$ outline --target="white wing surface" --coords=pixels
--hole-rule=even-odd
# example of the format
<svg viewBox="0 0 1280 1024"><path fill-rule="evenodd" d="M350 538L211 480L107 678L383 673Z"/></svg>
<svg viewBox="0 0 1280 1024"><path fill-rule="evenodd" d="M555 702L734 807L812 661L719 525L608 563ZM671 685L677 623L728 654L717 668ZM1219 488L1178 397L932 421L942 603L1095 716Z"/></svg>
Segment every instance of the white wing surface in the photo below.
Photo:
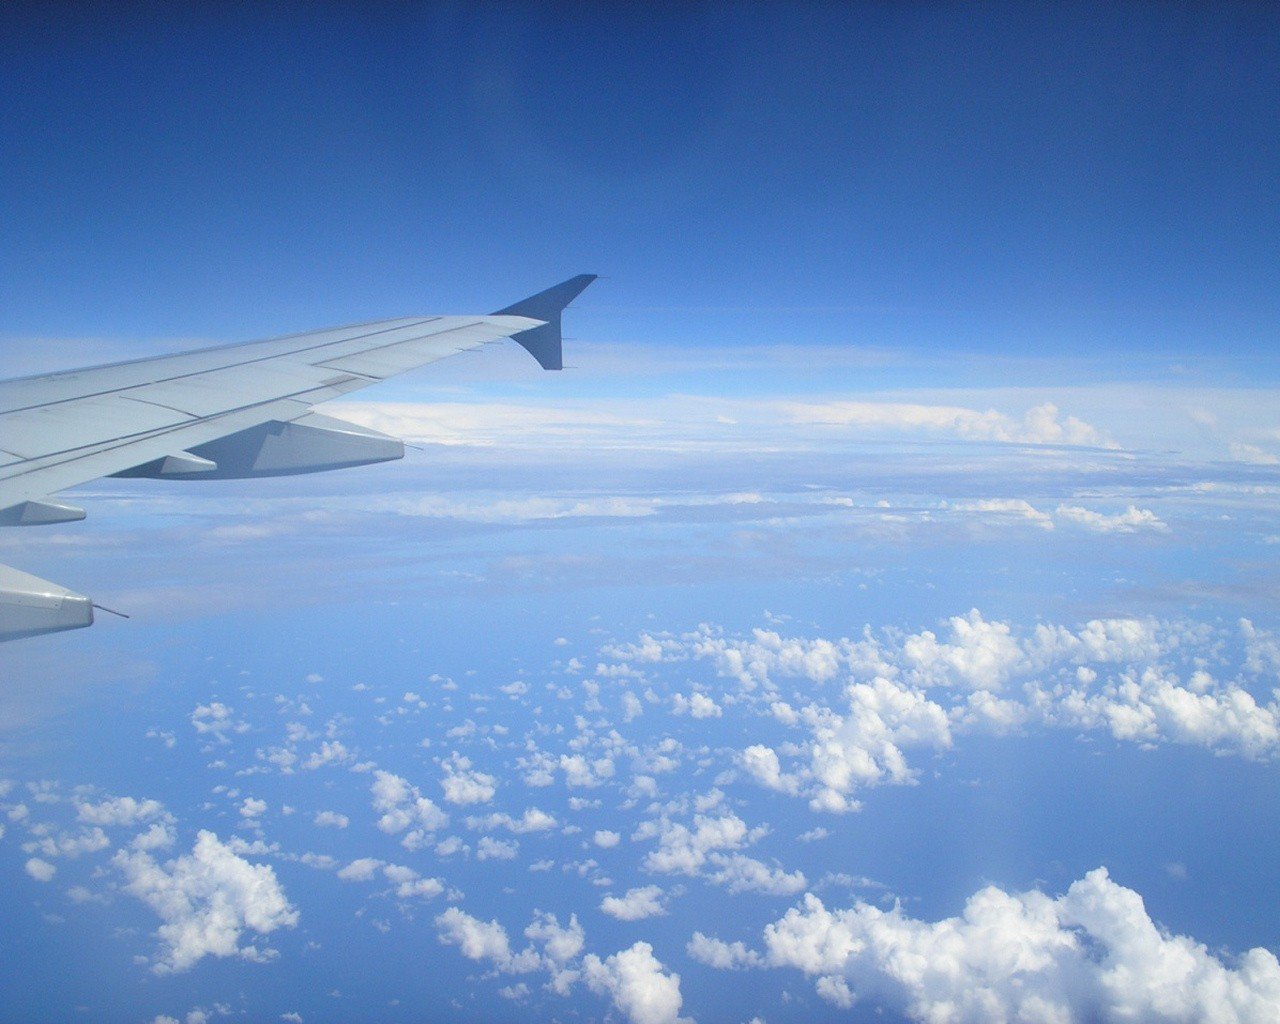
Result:
<svg viewBox="0 0 1280 1024"><path fill-rule="evenodd" d="M402 318L80 370L0 382L0 525L41 525L83 519L84 511L48 499L59 490L111 475L182 479L246 478L321 471L403 457L400 441L312 413L313 406L431 362L513 336L547 369L561 368L560 311L595 278L583 274L492 315ZM90 625L93 605L87 598L19 571L0 566L0 641Z"/></svg>

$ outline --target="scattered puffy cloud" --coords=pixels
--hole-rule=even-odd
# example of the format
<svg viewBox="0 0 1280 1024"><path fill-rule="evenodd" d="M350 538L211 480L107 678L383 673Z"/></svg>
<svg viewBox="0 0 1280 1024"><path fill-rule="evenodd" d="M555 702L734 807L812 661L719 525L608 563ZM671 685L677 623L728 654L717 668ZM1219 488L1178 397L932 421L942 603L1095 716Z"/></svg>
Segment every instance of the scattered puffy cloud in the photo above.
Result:
<svg viewBox="0 0 1280 1024"><path fill-rule="evenodd" d="M229 1016L231 1011L227 1004L215 1003L212 1008L207 1010L201 1007L192 1008L180 1020L167 1014L160 1014L155 1017L152 1024L209 1024L215 1015L220 1016ZM302 1018L296 1014L283 1014L280 1019L284 1020L295 1021L295 1024L300 1024Z"/></svg>
<svg viewBox="0 0 1280 1024"><path fill-rule="evenodd" d="M677 693L672 696L672 710L674 714L679 715L687 714L693 719L705 719L722 717L722 709L708 696L699 692L695 692L686 698L683 694Z"/></svg>
<svg viewBox="0 0 1280 1024"><path fill-rule="evenodd" d="M1126 672L1096 689L1076 688L1055 691L1035 690L1032 697L1045 722L1056 725L1108 731L1117 739L1153 745L1163 742L1186 743L1254 759L1273 758L1280 749L1280 704L1275 700L1265 706L1238 684L1218 684L1203 672L1186 683L1160 668L1149 667L1138 672Z"/></svg>
<svg viewBox="0 0 1280 1024"><path fill-rule="evenodd" d="M1054 514L1056 518L1076 524L1096 533L1133 533L1145 530L1157 532L1169 532L1169 527L1154 512L1131 505L1122 513L1107 515L1081 507L1061 505L1056 510Z"/></svg>
<svg viewBox="0 0 1280 1024"><path fill-rule="evenodd" d="M661 503L659 499L610 496L587 498L557 498L537 496L518 498L495 496L486 500L459 501L436 495L396 499L393 509L400 514L432 518L445 518L487 523L514 523L581 518L633 518L655 515Z"/></svg>
<svg viewBox="0 0 1280 1024"><path fill-rule="evenodd" d="M816 786L810 805L816 810L839 812L856 809L857 804L849 797L857 788L882 782L903 783L914 778L902 748L906 745L926 745L943 749L951 743L950 727L945 710L916 689L878 676L869 683L856 683L847 687L848 711L844 716L827 709L814 709L809 713L813 734L810 773Z"/></svg>
<svg viewBox="0 0 1280 1024"><path fill-rule="evenodd" d="M345 882L370 882L381 876L393 886L391 890L398 899L431 899L445 891L443 883L438 878L423 878L413 869L403 865L389 863L377 858L365 857L355 859L336 872L336 877Z"/></svg>
<svg viewBox="0 0 1280 1024"><path fill-rule="evenodd" d="M523 934L532 943L521 951L514 951L509 933L497 919L484 921L452 906L434 918L439 942L457 947L466 958L490 964L498 972L520 975L542 970L549 975L548 989L567 996L576 982L584 981L591 990L610 997L614 1007L634 1024L689 1024L678 1015L682 1004L678 974L669 973L653 955L652 947L642 942L602 959L593 952L582 956L586 936L575 914L563 927L554 915L538 911Z"/></svg>
<svg viewBox="0 0 1280 1024"><path fill-rule="evenodd" d="M1046 444L1116 448L1116 444L1101 431L1073 416L1062 417L1056 405L1047 402L1027 410L1020 419L992 409L983 410L958 406L858 401L833 401L822 403L792 403L782 407L795 423L851 428L862 432L883 431L910 433L972 441L1041 445Z"/></svg>
<svg viewBox="0 0 1280 1024"><path fill-rule="evenodd" d="M442 943L457 946L462 954L470 960L490 960L500 967L507 967L512 961L509 937L504 927L496 920L485 922L456 907L450 907L435 918L438 937Z"/></svg>
<svg viewBox="0 0 1280 1024"><path fill-rule="evenodd" d="M650 885L630 889L620 897L609 895L604 897L600 904L600 911L619 920L634 921L665 914L665 893L659 886Z"/></svg>
<svg viewBox="0 0 1280 1024"><path fill-rule="evenodd" d="M862 640L786 637L773 630L754 629L748 638L727 636L709 625L679 636L660 636L644 633L634 642L606 644L601 653L617 662L651 664L697 659L710 661L720 674L737 679L744 691L750 692L759 687L773 689L775 676L804 678L816 683L824 683L837 677L843 671L872 672L888 670L878 645L869 637Z"/></svg>
<svg viewBox="0 0 1280 1024"><path fill-rule="evenodd" d="M302 764L303 769L315 770L330 764L346 764L354 760L354 756L340 740L324 740L319 749L310 754Z"/></svg>
<svg viewBox="0 0 1280 1024"><path fill-rule="evenodd" d="M51 832L46 826L37 826L32 830L38 833L37 837L21 844L24 852L37 853L44 857L51 858L63 857L74 858L105 849L110 845L110 841L101 827L95 826L81 829L75 832Z"/></svg>
<svg viewBox="0 0 1280 1024"><path fill-rule="evenodd" d="M737 852L731 855L712 854L710 859L715 868L709 875L712 881L725 887L732 893L755 893L775 896L794 895L804 890L808 884L804 875L799 869L789 873L777 866L769 866L758 860Z"/></svg>
<svg viewBox="0 0 1280 1024"><path fill-rule="evenodd" d="M1251 620L1243 618L1238 621L1239 632L1244 642L1245 650L1244 670L1256 676L1266 672L1280 674L1280 637L1268 630L1257 628Z"/></svg>
<svg viewBox="0 0 1280 1024"><path fill-rule="evenodd" d="M739 756L739 763L751 778L767 788L794 795L798 792L800 785L799 776L785 774L782 770L780 760L775 750L765 744L754 744L744 749Z"/></svg>
<svg viewBox="0 0 1280 1024"><path fill-rule="evenodd" d="M615 764L608 756L590 759L581 754L560 755L558 763L565 775L566 784L571 787L590 788L598 786L615 774Z"/></svg>
<svg viewBox="0 0 1280 1024"><path fill-rule="evenodd" d="M586 983L596 992L608 994L616 1008L633 1024L677 1024L688 1019L679 1016L683 1000L680 991L680 976L673 972L666 972L662 963L654 957L652 945L639 940L632 946L602 960L592 953L584 958L582 971Z"/></svg>
<svg viewBox="0 0 1280 1024"><path fill-rule="evenodd" d="M478 842L476 848L476 859L480 861L491 860L514 860L518 854L519 846L515 840L499 840L489 836L483 836Z"/></svg>
<svg viewBox="0 0 1280 1024"><path fill-rule="evenodd" d="M190 721L198 734L211 736L219 742L224 744L229 742L229 735L246 732L249 727L246 722L234 719L234 709L220 702L214 701L207 705L198 705L191 714Z"/></svg>
<svg viewBox="0 0 1280 1024"><path fill-rule="evenodd" d="M447 802L459 805L466 805L487 802L493 798L496 792L497 781L495 777L474 769L470 759L456 752L442 762L441 767L444 774L440 781Z"/></svg>
<svg viewBox="0 0 1280 1024"><path fill-rule="evenodd" d="M255 820L263 815L267 809L267 803L263 800L251 797L248 797L243 800L238 809L240 816L247 820Z"/></svg>
<svg viewBox="0 0 1280 1024"><path fill-rule="evenodd" d="M467 827L476 830L488 830L505 829L515 834L527 834L554 830L559 824L554 816L535 807L526 808L520 818L514 818L508 813L495 813L484 816L473 816L466 819Z"/></svg>
<svg viewBox="0 0 1280 1024"><path fill-rule="evenodd" d="M650 872L704 877L734 893L750 892L773 895L792 895L806 887L804 875L798 871L788 873L779 867L767 865L740 852L768 833L766 826L750 827L732 811L715 814L694 814L691 827L664 817L641 823L632 838L639 840L657 839L657 847L645 856L641 866ZM620 900L607 898L600 908L617 916L617 912L640 907L659 898L656 886L631 891ZM715 800L709 799L704 803L710 808L723 794L715 790Z"/></svg>
<svg viewBox="0 0 1280 1024"><path fill-rule="evenodd" d="M958 682L974 689L998 690L1024 657L1022 648L1014 638L1009 623L987 622L976 608L964 616L954 616L949 621L950 633L949 642L939 642L934 633L928 630L907 638L903 645L904 660L914 670L916 680L922 685L953 685Z"/></svg>
<svg viewBox="0 0 1280 1024"><path fill-rule="evenodd" d="M446 890L444 884L440 879L432 877L425 878L409 877L397 882L395 888L395 895L401 899L430 899L440 895Z"/></svg>
<svg viewBox="0 0 1280 1024"><path fill-rule="evenodd" d="M1182 743L1260 760L1280 755L1280 696L1254 694L1242 681L1216 677L1201 666L1218 657L1230 636L1203 624L1132 617L1096 618L1074 627L1045 623L1024 628L971 611L948 618L937 631L864 630L858 639L795 638L759 628L744 636L729 636L709 625L681 635L643 633L635 642L605 644L601 652L622 665L662 665L707 660L718 674L738 680L740 691L725 707L746 708L789 729L806 731L808 739L776 744L750 743L735 755L739 775L771 790L807 799L814 810L837 813L859 809L859 790L875 785L912 783L918 776L912 752L946 750L963 734L1003 735L1038 727L1105 731L1119 740L1143 744ZM1258 676L1280 665L1280 642L1245 619L1238 630L1245 647L1244 671ZM645 864L651 870L669 870L683 856L689 873L701 872L706 858L691 857L671 832ZM787 702L777 690L788 679L802 679L811 685ZM649 823L636 836L652 838L664 829ZM831 697L830 683L842 681L839 697ZM580 768L586 758L573 754Z"/></svg>
<svg viewBox="0 0 1280 1024"><path fill-rule="evenodd" d="M624 692L621 699L623 708L624 721L629 723L639 717L643 714L643 706L639 698L636 694L628 690Z"/></svg>
<svg viewBox="0 0 1280 1024"><path fill-rule="evenodd" d="M26 873L32 878L40 882L50 882L57 872L56 866L40 858L32 857L27 860L24 866Z"/></svg>
<svg viewBox="0 0 1280 1024"><path fill-rule="evenodd" d="M696 961L721 970L741 969L764 965L765 959L757 952L750 949L741 941L729 943L706 935L696 930L686 947L687 954Z"/></svg>
<svg viewBox="0 0 1280 1024"><path fill-rule="evenodd" d="M104 799L96 804L81 800L76 802L77 817L81 821L91 825L126 827L149 821L159 820L170 821L171 817L160 802L152 799L139 800L128 796Z"/></svg>
<svg viewBox="0 0 1280 1024"><path fill-rule="evenodd" d="M975 513L1012 519L1022 519L1046 530L1052 530L1054 526L1052 516L1035 508L1027 501L1020 499L981 499L954 503L950 507L955 511L965 513Z"/></svg>
<svg viewBox="0 0 1280 1024"><path fill-rule="evenodd" d="M385 833L394 835L403 833L401 843L409 850L419 849L431 842L431 834L447 826L449 819L445 812L402 777L382 770L375 770L371 789L373 810L380 815L376 826Z"/></svg>
<svg viewBox="0 0 1280 1024"><path fill-rule="evenodd" d="M862 630L852 638L786 637L784 620L769 618L772 628L734 637L707 626L685 635L644 635L633 645L610 645L622 672L576 670L561 710L539 716L523 737L482 724L457 737L461 750L504 750L524 770L575 789L560 820L536 807L470 815L466 827L487 834L455 849L477 860L516 858L521 844L556 844L554 836L529 841L501 838L562 831L567 844L598 855L613 869L624 871L623 852L597 854L622 845L618 809L646 818L631 838L652 844L642 865L648 871L699 878L730 892L793 898L810 887L806 875L753 848L769 829L747 825L745 779L828 812L854 809L862 787L913 782L921 767L913 761L970 733L999 733L1038 727L1103 730L1120 739L1141 743L1182 742L1261 759L1280 750L1278 703L1256 692L1280 663L1280 646L1269 632L1243 619L1236 637L1245 650L1243 674L1233 679L1222 650L1223 631L1137 617L1100 618L1071 626L993 620L974 609L922 630ZM614 1000L617 1017L675 1019L682 1007L661 979L679 978L631 948L608 957L585 955L581 925L564 928L540 918L523 933L532 945L518 951L504 928L452 910L436 920L441 939L502 973L545 971L555 992L584 984ZM929 1020L937 1005L960 1006L958 1020L978 1018L963 996L933 995L937 979L902 982L894 952L867 953L875 929L910 932L942 927L860 903L859 963L811 973L820 996L838 1007L880 998ZM87 797L93 790L49 787L39 793L79 817L87 843L103 825L146 828L116 863L172 842L171 817L156 800ZM328 781L369 774L377 825L413 849L432 844L450 818L405 779L364 763ZM595 860L563 861L561 848L545 866L600 887L599 912L627 922L665 913L670 896L659 886L617 887ZM380 883L382 899L462 898L443 881L371 856L327 865L342 881ZM791 964L767 942L758 950L697 933L686 948L690 958L725 969ZM438 760L446 800L474 791L484 803L497 795L497 780L458 751ZM655 708L679 706L685 722L648 718L639 728L673 732L655 743L610 720L622 692ZM163 934L171 918L162 917L160 970L181 970L205 955L270 956L246 944L247 912L227 952L195 952ZM317 865L272 843L229 841L222 848L251 870L244 857L262 853ZM249 821L262 818L268 806L228 781L225 808ZM1060 913L1055 928L1091 950L1097 942L1086 926ZM518 693L530 701L474 706L515 712L538 701L542 686L537 682ZM347 815L304 808L316 825L347 828ZM51 829L37 840L58 851L77 838ZM794 914L845 916L807 898ZM700 795L686 788L685 769L717 788ZM720 686L695 677L708 668L739 683ZM698 716L694 701L707 692L715 713ZM1232 977L1244 968L1219 956L1210 958ZM1027 1015L1041 1004L1013 1001L1010 1013ZM155 870L171 875L183 857L162 866L146 857ZM744 749L731 749L725 736L746 736ZM730 721L702 724L687 719L719 716ZM467 722L497 722L474 710ZM816 883L823 895L833 883L827 875ZM970 908L949 926L962 931ZM1003 896L1031 907L1033 896ZM558 671L547 692L562 685Z"/></svg>
<svg viewBox="0 0 1280 1024"><path fill-rule="evenodd" d="M377 858L366 857L353 860L337 872L337 876L341 881L358 882L366 882L372 880L383 866L385 862Z"/></svg>
<svg viewBox="0 0 1280 1024"><path fill-rule="evenodd" d="M534 919L524 932L526 938L541 943L544 956L552 965L563 965L580 955L585 945L585 933L576 916L571 915L567 926L561 926L555 915L543 912L536 912Z"/></svg>
<svg viewBox="0 0 1280 1024"><path fill-rule="evenodd" d="M764 954L696 935L689 952L705 963L728 968L760 964L798 969L816 980L816 989L825 1000L847 1009L859 997L883 998L919 1021L983 1022L993 1020L1067 1021L1072 1020L1271 1021L1280 1002L1280 964L1271 952L1257 947L1230 965L1191 938L1169 934L1149 917L1139 893L1115 883L1101 867L1075 883L1058 899L1037 891L1013 894L993 886L972 895L960 916L932 922L911 918L898 906L886 911L861 901L849 909L830 910L812 893L764 930Z"/></svg>
<svg viewBox="0 0 1280 1024"><path fill-rule="evenodd" d="M176 839L175 831L172 825L166 822L154 822L145 831L134 836L130 843L131 848L138 850L146 850L163 849L172 846Z"/></svg>
<svg viewBox="0 0 1280 1024"><path fill-rule="evenodd" d="M954 502L949 507L952 511L1007 521L1021 520L1045 530L1053 530L1056 525L1064 523L1096 533L1111 533L1130 534L1144 531L1168 534L1170 527L1154 512L1131 504L1122 512L1109 514L1076 505L1059 504L1052 513L1041 510L1024 499L993 498Z"/></svg>
<svg viewBox="0 0 1280 1024"><path fill-rule="evenodd" d="M240 857L208 830L200 831L191 852L161 865L144 851L118 851L112 862L124 879L123 890L147 904L163 921L156 934L162 944L152 966L159 973L186 971L205 956L238 956L255 961L271 954L252 945L240 946L240 939L247 930L265 936L283 927L293 927L299 918L296 910L290 905L270 865L255 865Z"/></svg>
<svg viewBox="0 0 1280 1024"><path fill-rule="evenodd" d="M749 829L745 822L735 814L730 812L716 816L695 815L692 828L681 823L663 819L641 823L633 838L640 840L655 838L658 842L657 848L646 855L643 862L644 869L657 873L671 873L696 875L706 863L711 852L721 850L735 850L751 843L763 833L762 829Z"/></svg>

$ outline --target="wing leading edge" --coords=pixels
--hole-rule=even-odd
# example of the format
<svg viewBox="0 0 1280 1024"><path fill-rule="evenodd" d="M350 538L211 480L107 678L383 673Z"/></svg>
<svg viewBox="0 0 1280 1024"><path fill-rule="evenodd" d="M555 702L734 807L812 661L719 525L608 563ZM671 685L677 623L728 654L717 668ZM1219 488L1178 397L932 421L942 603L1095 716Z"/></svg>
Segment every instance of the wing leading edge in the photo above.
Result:
<svg viewBox="0 0 1280 1024"><path fill-rule="evenodd" d="M402 458L404 446L396 439L313 412L313 406L449 356L510 337L527 349L544 369L562 369L561 313L596 277L580 275L488 316L403 318L41 376L0 382L0 526L63 523L85 518L83 510L47 499L65 488L110 475L184 480L245 478L310 473ZM92 603L81 594L0 565L0 641L88 626L93 622Z"/></svg>

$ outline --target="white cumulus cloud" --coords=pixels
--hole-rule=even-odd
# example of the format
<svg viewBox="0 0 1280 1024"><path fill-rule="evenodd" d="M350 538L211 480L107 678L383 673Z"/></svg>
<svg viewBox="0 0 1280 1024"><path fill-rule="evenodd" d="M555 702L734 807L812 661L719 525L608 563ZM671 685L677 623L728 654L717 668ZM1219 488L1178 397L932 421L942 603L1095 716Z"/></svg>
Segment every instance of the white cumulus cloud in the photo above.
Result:
<svg viewBox="0 0 1280 1024"><path fill-rule="evenodd" d="M489 960L500 966L507 966L512 960L509 935L497 920L485 922L456 907L450 907L435 918L439 940L443 943L457 946L463 955L472 960Z"/></svg>
<svg viewBox="0 0 1280 1024"><path fill-rule="evenodd" d="M496 778L474 769L470 759L456 752L443 761L441 766L444 773L440 781L446 801L458 805L465 805L488 802L496 793Z"/></svg>
<svg viewBox="0 0 1280 1024"><path fill-rule="evenodd" d="M228 734L242 733L248 730L248 723L234 719L234 710L229 706L216 701L206 705L198 705L190 717L190 721L198 734L213 736L219 743L229 743Z"/></svg>
<svg viewBox="0 0 1280 1024"><path fill-rule="evenodd" d="M594 991L609 994L615 1007L633 1024L677 1024L688 1019L679 1017L682 1001L679 974L666 972L662 963L655 958L651 944L640 941L628 949L620 951L602 960L592 953L583 959L583 975L587 983Z"/></svg>
<svg viewBox="0 0 1280 1024"><path fill-rule="evenodd" d="M153 799L138 799L126 797L109 798L96 803L80 801L76 803L77 818L81 821L93 825L125 827L154 820L170 821L171 817L160 802Z"/></svg>
<svg viewBox="0 0 1280 1024"><path fill-rule="evenodd" d="M960 916L932 922L911 918L898 906L886 911L861 901L848 909L830 910L812 893L764 931L764 955L702 937L690 946L704 962L727 968L758 963L795 968L814 978L820 996L843 1008L865 995L898 1005L912 1020L974 1024L990 1021L1208 1021L1253 1022L1274 1021L1280 1001L1280 964L1271 952L1257 947L1230 964L1189 937L1169 934L1150 918L1138 893L1116 883L1100 868L1087 874L1058 899L1037 891L1013 894L993 886L973 894Z"/></svg>
<svg viewBox="0 0 1280 1024"><path fill-rule="evenodd" d="M1036 444L1074 445L1115 448L1115 444L1099 430L1073 416L1062 417L1055 404L1045 403L1028 409L1020 419L992 409L982 410L967 407L886 402L834 401L823 403L793 403L783 406L794 422L853 428L861 432L880 431L914 433L973 441Z"/></svg>
<svg viewBox="0 0 1280 1024"><path fill-rule="evenodd" d="M949 635L945 642L940 642L934 633L927 630L906 639L903 645L903 654L908 665L915 669L918 681L923 685L945 685L959 683L976 689L997 690L1025 657L1008 624L986 621L976 608L964 616L954 616L949 621Z"/></svg>
<svg viewBox="0 0 1280 1024"><path fill-rule="evenodd" d="M1145 530L1164 533L1169 531L1169 527L1154 512L1131 505L1122 513L1108 515L1081 507L1061 505L1057 508L1054 514L1057 518L1076 524L1096 533L1133 533Z"/></svg>
<svg viewBox="0 0 1280 1024"><path fill-rule="evenodd" d="M652 885L630 889L620 897L609 895L603 898L599 909L604 913L619 920L634 921L665 914L665 893L659 886Z"/></svg>
<svg viewBox="0 0 1280 1024"><path fill-rule="evenodd" d="M403 833L400 843L410 850L419 849L431 842L431 834L447 826L449 819L445 812L402 777L382 770L376 770L371 788L373 809L380 815L376 826L383 832L394 835Z"/></svg>
<svg viewBox="0 0 1280 1024"><path fill-rule="evenodd" d="M55 865L39 858L32 857L26 861L24 867L27 874L36 881L45 882L51 881L57 872Z"/></svg>
<svg viewBox="0 0 1280 1024"><path fill-rule="evenodd" d="M144 851L118 852L112 862L124 878L123 890L146 903L163 921L156 933L162 945L152 967L159 973L186 971L205 956L227 957L236 955L256 961L269 954L253 946L240 946L240 939L247 930L265 936L282 927L294 927L299 916L289 903L270 865L254 865L237 855L211 831L201 830L191 852L161 865Z"/></svg>

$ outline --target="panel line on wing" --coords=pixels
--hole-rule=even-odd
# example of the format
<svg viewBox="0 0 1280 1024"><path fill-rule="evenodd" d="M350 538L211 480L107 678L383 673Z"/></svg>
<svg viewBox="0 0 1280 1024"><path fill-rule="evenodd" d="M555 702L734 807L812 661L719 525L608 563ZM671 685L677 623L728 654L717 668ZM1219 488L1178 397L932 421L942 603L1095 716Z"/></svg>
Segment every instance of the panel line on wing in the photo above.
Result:
<svg viewBox="0 0 1280 1024"><path fill-rule="evenodd" d="M422 352L414 346L420 346L424 343L441 343L450 335L461 334L488 326L483 318L417 338L412 338L346 355L332 357L314 365L345 372L356 373L374 380L380 380L396 375L409 367L420 363ZM459 350L470 349L483 342L478 341Z"/></svg>
<svg viewBox="0 0 1280 1024"><path fill-rule="evenodd" d="M123 400L151 406L175 412L189 417L192 419L198 419L199 417L196 413L160 402L134 396L121 394L120 396Z"/></svg>
<svg viewBox="0 0 1280 1024"><path fill-rule="evenodd" d="M148 435L113 440L91 450L62 454L70 457L49 456L47 460L20 464L18 472L0 475L5 485L27 486L27 492L11 500L7 494L2 503L7 507L40 493L57 491L73 485L56 479L48 486L42 479L83 463L93 466L123 449L140 448L137 461L120 461L118 465L96 468L87 476L80 476L77 469L75 482L82 482L145 463L175 450L193 447L247 426L273 419L290 421L311 412L311 403L289 397L235 410L217 416L186 422L152 432ZM180 435L176 443L162 446L152 444L174 434ZM36 487L30 487L29 477L42 482Z"/></svg>
<svg viewBox="0 0 1280 1024"><path fill-rule="evenodd" d="M226 417L283 401L297 401L309 406L334 396L322 392L340 389L310 387L288 394L275 396L202 417L191 417L182 422L163 425L117 437L106 443L86 444L46 453L11 466L0 467L0 480L16 480L28 474L66 464L80 458L118 449L199 424L217 422ZM305 396L319 396L307 401Z"/></svg>
<svg viewBox="0 0 1280 1024"><path fill-rule="evenodd" d="M124 390L170 383L227 369L250 366L258 363L300 357L327 348L364 341L399 330L408 330L439 321L444 317L430 317L407 322L397 321L380 330L318 343L314 345L268 353L252 358L222 362L160 377L141 383L134 381L118 386L0 410L0 414L14 413L114 394ZM268 346L296 338L305 338L306 333L273 339L262 339L229 346L213 347L161 358L157 360L135 360L91 369L114 370L151 361L175 363L189 357L233 351L255 345ZM43 378L22 378L1 382L6 387L40 379L55 380L68 380L89 370L73 370L47 375ZM446 333L446 331L428 333L420 337ZM333 330L319 333L332 334Z"/></svg>

